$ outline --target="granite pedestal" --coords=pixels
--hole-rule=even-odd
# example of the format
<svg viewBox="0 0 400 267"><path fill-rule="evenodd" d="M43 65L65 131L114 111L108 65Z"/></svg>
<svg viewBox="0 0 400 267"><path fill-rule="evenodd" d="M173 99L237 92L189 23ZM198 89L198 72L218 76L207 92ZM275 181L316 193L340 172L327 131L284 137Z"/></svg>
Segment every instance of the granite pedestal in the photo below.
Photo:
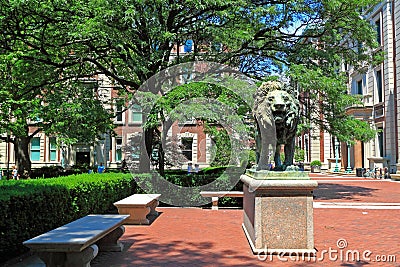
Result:
<svg viewBox="0 0 400 267"><path fill-rule="evenodd" d="M258 172L248 172L240 177L244 184L244 198L243 207L244 211L243 226L245 233L254 254L258 253L287 255L310 254L315 254L313 230L313 191L318 185L316 181L309 180L308 175L303 172L294 172L290 174L283 172L279 175L275 172L268 172L260 171Z"/></svg>

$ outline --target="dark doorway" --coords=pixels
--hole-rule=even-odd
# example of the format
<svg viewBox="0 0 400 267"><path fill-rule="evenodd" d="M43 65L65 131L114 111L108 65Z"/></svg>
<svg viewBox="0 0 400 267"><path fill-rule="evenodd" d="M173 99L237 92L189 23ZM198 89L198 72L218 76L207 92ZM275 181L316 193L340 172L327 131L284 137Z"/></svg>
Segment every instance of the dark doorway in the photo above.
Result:
<svg viewBox="0 0 400 267"><path fill-rule="evenodd" d="M76 152L76 165L83 165L85 164L90 165L90 152Z"/></svg>

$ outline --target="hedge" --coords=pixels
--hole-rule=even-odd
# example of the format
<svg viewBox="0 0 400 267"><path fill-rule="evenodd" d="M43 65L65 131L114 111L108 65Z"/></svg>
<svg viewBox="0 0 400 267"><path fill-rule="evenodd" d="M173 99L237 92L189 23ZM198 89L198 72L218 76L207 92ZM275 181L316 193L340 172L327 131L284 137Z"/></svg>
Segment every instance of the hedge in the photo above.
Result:
<svg viewBox="0 0 400 267"><path fill-rule="evenodd" d="M184 172L178 171L169 171L164 179L171 183L163 184L155 182L156 174L135 174L134 178L130 173L81 174L55 178L22 180L0 180L0 263L19 255L28 249L22 245L22 242L38 235L46 232L89 214L117 213L117 209L112 204L117 201L135 193L144 193L142 188L146 188L146 193L170 192L169 198L179 198L189 206L203 202L206 205L210 205L209 200L200 196L200 187L216 181L214 190L225 188L234 181L237 181L242 172L241 168L231 168L227 171L226 167L210 168L201 173L188 175ZM234 198L223 198L220 203L224 206L241 206L242 199ZM183 187L196 187L194 194L186 195L181 193L173 184ZM241 190L243 184L239 181L232 190ZM164 202L171 203L167 197Z"/></svg>
<svg viewBox="0 0 400 267"><path fill-rule="evenodd" d="M134 179L131 174L122 174L110 173L108 174L87 174L75 175L57 178L43 179L19 180L0 180L0 262L3 262L27 250L21 243L26 240L89 214L116 213L117 211L112 203L128 196L136 192L136 184Z"/></svg>
<svg viewBox="0 0 400 267"><path fill-rule="evenodd" d="M200 195L200 191L226 191L228 190L241 191L243 187L243 183L239 179L241 174L243 174L243 168L228 166L222 166L220 167L211 167L197 173L192 173L188 175L186 171L178 170L169 170L165 172L165 176L163 179L157 178L157 174L153 174L152 176L144 176L138 179L137 182L140 187L145 189L147 193L155 193L168 192L168 194L162 194L159 201L166 203L172 203L176 205L187 206L211 206L210 198L205 198ZM220 202L221 206L226 206L235 207L242 206L243 201L242 198L233 198L223 197Z"/></svg>

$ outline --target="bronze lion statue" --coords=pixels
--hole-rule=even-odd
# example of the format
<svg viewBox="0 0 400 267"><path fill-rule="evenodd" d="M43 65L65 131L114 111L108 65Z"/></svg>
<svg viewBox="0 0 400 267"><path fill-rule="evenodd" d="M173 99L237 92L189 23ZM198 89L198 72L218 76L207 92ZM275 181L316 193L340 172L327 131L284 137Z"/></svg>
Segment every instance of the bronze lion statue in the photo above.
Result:
<svg viewBox="0 0 400 267"><path fill-rule="evenodd" d="M270 163L272 155L274 160L276 170L285 170L287 166L293 165L295 142L295 138L299 117L300 108L299 103L291 87L287 86L280 82L274 81L269 81L262 84L257 90L255 94L255 101L253 113L257 126L256 142L257 146L257 170L266 170L270 169ZM281 145L284 145L284 152L285 158L283 164L280 159Z"/></svg>

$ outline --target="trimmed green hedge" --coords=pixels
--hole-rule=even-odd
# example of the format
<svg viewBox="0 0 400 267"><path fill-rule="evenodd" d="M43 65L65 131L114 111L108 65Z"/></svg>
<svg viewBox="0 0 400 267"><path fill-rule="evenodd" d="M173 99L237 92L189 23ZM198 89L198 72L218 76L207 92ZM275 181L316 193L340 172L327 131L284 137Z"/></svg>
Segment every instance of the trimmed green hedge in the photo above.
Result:
<svg viewBox="0 0 400 267"><path fill-rule="evenodd" d="M65 224L88 214L115 213L117 212L112 203L128 196L136 192L136 183L131 174L111 173L107 174L88 174L74 175L60 178L0 181L0 262L6 261L27 249L22 244L23 241Z"/></svg>
<svg viewBox="0 0 400 267"><path fill-rule="evenodd" d="M165 177L161 178L157 173L153 173L153 175L144 177L137 179L137 183L141 188L145 188L147 193L159 193L166 192L169 194L162 194L159 201L166 203L185 206L211 206L210 198L205 198L200 195L200 191L224 191L229 190L238 191L242 191L243 187L243 183L239 179L244 170L242 168L231 166L222 166L220 167L214 167L206 168L198 173L193 173L189 174L185 171L179 170L169 170L165 172ZM220 202L221 206L230 207L241 207L243 204L243 198L233 198L223 197ZM165 182L164 180L168 181L169 183Z"/></svg>
<svg viewBox="0 0 400 267"><path fill-rule="evenodd" d="M169 171L164 179L181 187L196 187L197 191L193 194L185 195L170 184L161 184L155 181L157 174L135 174L134 178L130 173L81 174L55 178L22 180L0 180L0 263L19 255L28 249L21 244L26 240L89 214L117 213L117 209L112 204L117 201L135 193L145 193L142 188L148 189L146 193L170 192L170 198L179 198L189 206L203 201L206 205L210 206L209 200L200 196L200 186L216 181L215 189L223 188L232 183L231 179L237 180L243 171L238 168L231 168L226 171L226 167L205 169L204 172L189 175L185 172L179 171ZM220 206L241 206L242 198L221 198ZM232 190L241 190L243 184L239 181Z"/></svg>

